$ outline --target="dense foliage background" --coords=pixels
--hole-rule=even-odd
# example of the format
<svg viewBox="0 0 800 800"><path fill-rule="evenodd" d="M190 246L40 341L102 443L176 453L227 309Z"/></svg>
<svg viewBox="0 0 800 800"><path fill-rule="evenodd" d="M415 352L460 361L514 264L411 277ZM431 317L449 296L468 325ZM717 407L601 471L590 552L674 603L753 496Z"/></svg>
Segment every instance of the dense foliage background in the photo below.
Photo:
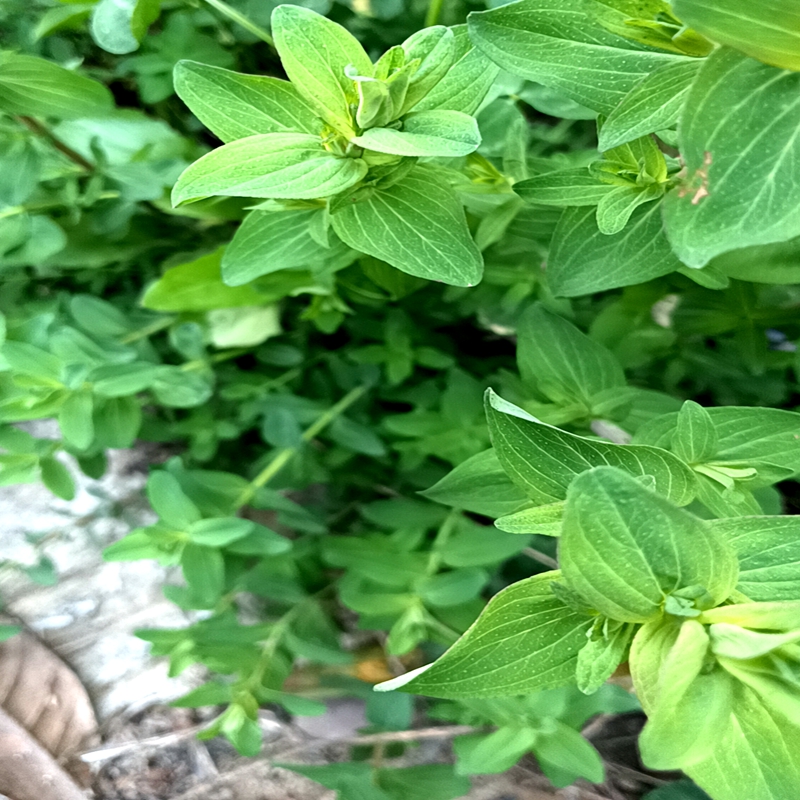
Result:
<svg viewBox="0 0 800 800"><path fill-rule="evenodd" d="M153 468L147 494L161 521L110 547L108 559L154 558L180 568L164 591L180 607L200 613L189 629L141 631L176 674L198 661L210 669L210 681L180 703L225 707L206 735L224 734L245 754L259 750L258 706L277 703L293 714L318 714L326 698L344 693L365 697L373 731L402 730L428 719L475 725L477 733L455 739L456 764L395 769L359 752L351 763L300 770L349 799L456 798L468 791L468 775L504 771L530 751L554 785L603 780L603 762L578 732L590 716L638 709L637 699L606 679L626 657L634 627L650 618L607 613L588 635L617 643L613 665L568 687L538 682L534 662L517 664L510 698L481 699L479 672L472 692L449 694L431 678L419 690L441 702L372 692L370 685L430 662L460 638L499 590L553 569L567 487L576 474L605 463L643 477L644 509L657 492L705 520L795 515L800 507L798 398L800 305L798 46L755 31L744 45L701 1L528 0L487 12L484 4L449 0L312 0L272 17L276 3L252 0L100 0L96 2L3 2L0 6L0 439L0 482L42 481L61 498L73 495L72 471L101 476L107 449L158 441L173 456ZM454 49L437 79L454 81L433 100L428 86L414 106L350 72L358 132L296 95L277 104L300 126L275 146L281 159L321 113L326 159L360 172L330 190L240 187L251 155L252 118L274 113L254 97L267 88L203 66L297 81L303 59L328 58L324 32L302 8L324 15L354 35L372 61L422 30ZM738 549L740 576L713 601L797 601L797 528L770 539L785 560L748 567ZM421 37L395 51L389 77L413 57L435 72L434 46ZM653 767L689 767L709 755L695 738ZM667 612L690 619L708 609L693 583ZM57 417L63 440L36 440L16 423ZM797 652L781 650L783 693L797 702ZM746 569L780 570L773 594L744 586ZM634 468L614 449L632 442L660 454ZM784 647L800 624L765 624ZM192 163L223 150L212 180ZM756 788L751 798L786 800L777 784ZM454 69L472 65L456 109ZM404 227L385 221L403 201ZM304 47L290 42L296 31L311 31ZM692 788L653 797L694 797ZM503 442L525 462L515 468Z"/></svg>

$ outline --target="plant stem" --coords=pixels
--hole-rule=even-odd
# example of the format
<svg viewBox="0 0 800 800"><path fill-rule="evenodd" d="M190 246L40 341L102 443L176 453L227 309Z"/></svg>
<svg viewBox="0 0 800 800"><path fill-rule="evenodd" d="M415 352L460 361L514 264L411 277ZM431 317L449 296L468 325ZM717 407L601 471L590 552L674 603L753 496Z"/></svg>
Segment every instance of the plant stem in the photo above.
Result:
<svg viewBox="0 0 800 800"><path fill-rule="evenodd" d="M85 170L90 172L94 170L95 166L83 156L74 150L59 139L41 122L29 116L20 116L16 119L31 131L45 139L57 150L78 166Z"/></svg>
<svg viewBox="0 0 800 800"><path fill-rule="evenodd" d="M443 5L443 0L430 0L424 23L424 27L430 27L436 25L438 21Z"/></svg>
<svg viewBox="0 0 800 800"><path fill-rule="evenodd" d="M458 521L461 517L461 510L457 508L453 508L449 513L440 527L435 537L429 557L427 569L427 575L434 575L438 570L441 563L441 550L451 535Z"/></svg>
<svg viewBox="0 0 800 800"><path fill-rule="evenodd" d="M527 547L521 552L525 555L552 569L558 569L558 564L556 560L542 552L531 547Z"/></svg>
<svg viewBox="0 0 800 800"><path fill-rule="evenodd" d="M211 6L228 18L247 30L260 39L275 48L274 38L264 29L254 23L242 14L222 0L204 0Z"/></svg>
<svg viewBox="0 0 800 800"><path fill-rule="evenodd" d="M237 507L247 504L252 498L257 490L263 486L269 481L295 456L299 450L297 446L281 449L264 469L243 490L237 502ZM307 429L303 433L301 438L303 442L309 442L364 394L368 388L366 384L352 390L333 406L325 412Z"/></svg>
<svg viewBox="0 0 800 800"><path fill-rule="evenodd" d="M170 326L175 319L171 317L166 317L155 321L148 325L134 331L120 338L120 344L129 344L161 331Z"/></svg>

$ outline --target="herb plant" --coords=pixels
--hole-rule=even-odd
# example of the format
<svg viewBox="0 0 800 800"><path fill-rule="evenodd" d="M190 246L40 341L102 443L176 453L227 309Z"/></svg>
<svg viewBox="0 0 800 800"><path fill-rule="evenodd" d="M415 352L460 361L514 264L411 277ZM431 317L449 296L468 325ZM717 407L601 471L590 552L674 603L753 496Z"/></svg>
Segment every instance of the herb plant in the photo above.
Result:
<svg viewBox="0 0 800 800"><path fill-rule="evenodd" d="M579 731L594 715L644 709L641 758L653 770L681 770L695 782L660 788L651 797L788 800L800 781L800 583L798 356L800 287L800 15L790 1L524 0L508 4L403 0L270 6L217 0L178 5L151 0L26 4L8 0L0 9L0 483L40 481L62 499L74 496L74 471L103 475L107 450L143 440L168 444L173 455L151 469L146 494L159 520L108 547L108 560L154 559L173 570L164 594L197 620L186 628L139 631L176 674L199 662L209 680L176 704L224 707L202 736L224 735L245 755L261 750L258 708L269 703L297 715L321 713L326 699L343 693L365 698L371 731L389 737L423 719L458 724L453 765L394 766L384 750L326 766L289 766L339 793L341 799L445 800L466 794L470 775L502 772L531 752L553 785L604 781L603 760ZM23 422L56 418L61 438L36 439ZM633 693L614 683L629 671Z"/></svg>

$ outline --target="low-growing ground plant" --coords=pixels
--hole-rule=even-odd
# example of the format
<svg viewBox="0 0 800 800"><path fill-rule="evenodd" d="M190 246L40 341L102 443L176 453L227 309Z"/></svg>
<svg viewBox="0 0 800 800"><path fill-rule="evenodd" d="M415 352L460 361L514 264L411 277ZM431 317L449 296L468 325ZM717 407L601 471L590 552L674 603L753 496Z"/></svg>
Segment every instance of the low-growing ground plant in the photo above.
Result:
<svg viewBox="0 0 800 800"><path fill-rule="evenodd" d="M75 496L74 473L102 476L108 450L157 441L172 455L151 468L146 495L159 520L108 547L107 560L154 559L173 570L163 593L196 620L186 628L139 631L174 674L201 663L209 679L175 705L222 707L202 737L225 736L245 755L261 750L258 708L270 704L296 715L320 714L331 696L363 697L372 734L454 723L454 763L394 767L409 738L325 767L287 765L351 800L449 800L469 792L469 776L503 772L531 753L553 786L605 781L604 760L580 732L591 717L642 709L648 718L638 744L644 766L690 777L649 794L653 800L791 800L800 784L800 430L798 395L800 319L800 14L791 0L530 0L482 5L464 0L272 3L4 0L0 19L0 483L42 482L61 499ZM36 439L25 422L56 418L61 439Z"/></svg>

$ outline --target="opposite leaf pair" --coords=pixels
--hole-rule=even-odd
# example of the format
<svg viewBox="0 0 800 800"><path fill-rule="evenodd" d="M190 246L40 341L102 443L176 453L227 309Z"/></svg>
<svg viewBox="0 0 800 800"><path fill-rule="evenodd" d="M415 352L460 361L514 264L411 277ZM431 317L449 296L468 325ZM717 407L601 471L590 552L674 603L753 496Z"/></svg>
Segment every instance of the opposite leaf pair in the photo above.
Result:
<svg viewBox="0 0 800 800"><path fill-rule="evenodd" d="M459 285L472 285L480 279L483 261L469 234L464 214L447 173L414 164L419 157L461 157L473 152L481 142L474 113L498 71L474 52L465 34L440 26L424 29L388 51L373 65L358 41L339 25L298 6L278 6L273 15L273 29L279 53L291 83L273 78L241 75L192 62L180 62L175 71L176 90L197 116L227 143L192 164L180 177L172 193L175 205L215 194L286 201L313 201L311 205L285 203L256 207L254 215L317 211L304 233L324 248L333 247L337 237L352 249L375 256L411 274ZM258 277L232 259L242 249L234 238L231 257L223 261L223 275ZM262 261L270 261L271 243L261 248ZM253 248L251 225L248 249Z"/></svg>

